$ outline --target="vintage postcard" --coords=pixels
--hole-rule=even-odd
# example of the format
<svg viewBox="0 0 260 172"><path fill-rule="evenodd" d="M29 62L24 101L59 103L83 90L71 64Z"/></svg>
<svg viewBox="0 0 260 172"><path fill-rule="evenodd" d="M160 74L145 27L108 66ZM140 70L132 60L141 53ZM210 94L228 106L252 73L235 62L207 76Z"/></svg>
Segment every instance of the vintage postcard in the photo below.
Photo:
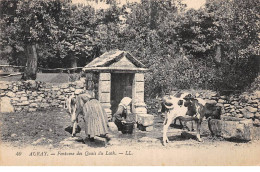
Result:
<svg viewBox="0 0 260 172"><path fill-rule="evenodd" d="M258 0L245 1L241 0L0 0L1 39L0 62L0 166L7 166L260 166L260 61L259 54L260 44L259 5Z"/></svg>

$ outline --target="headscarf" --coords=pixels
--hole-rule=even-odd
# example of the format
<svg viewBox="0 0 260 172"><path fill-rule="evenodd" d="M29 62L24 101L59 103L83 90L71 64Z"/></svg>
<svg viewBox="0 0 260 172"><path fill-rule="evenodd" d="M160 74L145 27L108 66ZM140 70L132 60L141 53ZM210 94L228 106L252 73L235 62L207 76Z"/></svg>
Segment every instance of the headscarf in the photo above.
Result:
<svg viewBox="0 0 260 172"><path fill-rule="evenodd" d="M119 105L123 106L126 110L128 105L129 106L132 101L132 99L128 97L124 97L121 101Z"/></svg>

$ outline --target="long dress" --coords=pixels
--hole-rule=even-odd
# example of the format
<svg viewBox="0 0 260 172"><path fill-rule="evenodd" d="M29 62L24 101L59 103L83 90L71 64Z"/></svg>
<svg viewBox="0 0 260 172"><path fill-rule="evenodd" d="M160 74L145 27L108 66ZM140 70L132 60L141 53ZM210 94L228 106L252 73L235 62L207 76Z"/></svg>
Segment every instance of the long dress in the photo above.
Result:
<svg viewBox="0 0 260 172"><path fill-rule="evenodd" d="M83 107L83 110L85 122L85 133L91 137L97 136L104 135L108 133L108 127L107 129L108 121L107 115L106 113L102 107L99 101L95 99L89 99L91 100L87 101Z"/></svg>

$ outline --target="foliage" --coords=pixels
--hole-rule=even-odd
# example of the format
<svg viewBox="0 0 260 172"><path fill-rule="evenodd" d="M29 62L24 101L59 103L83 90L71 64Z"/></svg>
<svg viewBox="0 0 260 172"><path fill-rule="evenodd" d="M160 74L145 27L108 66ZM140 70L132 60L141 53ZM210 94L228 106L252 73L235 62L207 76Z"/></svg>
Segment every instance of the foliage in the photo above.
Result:
<svg viewBox="0 0 260 172"><path fill-rule="evenodd" d="M115 1L107 1L111 8L98 10L86 5L73 4L69 1L47 0L33 0L29 1L15 0L2 0L1 5L1 30L1 56L7 57L11 63L18 65L24 61L24 51L26 43L37 43L38 63L40 67L70 67L73 59L77 59L78 66L83 66L91 60L105 52L116 48L130 52L146 65L150 70L146 76L146 87L147 95L154 95L163 94L177 88L184 89L194 88L219 90L241 90L251 83L258 74L259 70L259 46L259 10L258 0L245 1L239 0L208 0L204 7L197 10L187 9L181 0L168 0L164 1L144 0L139 3L129 3L119 7Z"/></svg>

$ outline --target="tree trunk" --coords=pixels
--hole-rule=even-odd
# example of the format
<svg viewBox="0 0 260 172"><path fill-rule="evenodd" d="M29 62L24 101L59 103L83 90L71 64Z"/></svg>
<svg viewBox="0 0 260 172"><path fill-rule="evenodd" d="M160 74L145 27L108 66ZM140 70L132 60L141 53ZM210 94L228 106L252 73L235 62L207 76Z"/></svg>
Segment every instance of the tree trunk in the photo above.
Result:
<svg viewBox="0 0 260 172"><path fill-rule="evenodd" d="M70 66L72 68L76 68L77 66L77 58L71 54L70 57L70 63L71 61ZM70 71L73 73L75 73L76 69L74 69Z"/></svg>
<svg viewBox="0 0 260 172"><path fill-rule="evenodd" d="M35 44L31 45L30 44L26 46L26 50L27 60L26 66L23 77L22 78L22 79L27 80L34 80L36 79L37 71L37 63L38 59L36 50L36 46Z"/></svg>

